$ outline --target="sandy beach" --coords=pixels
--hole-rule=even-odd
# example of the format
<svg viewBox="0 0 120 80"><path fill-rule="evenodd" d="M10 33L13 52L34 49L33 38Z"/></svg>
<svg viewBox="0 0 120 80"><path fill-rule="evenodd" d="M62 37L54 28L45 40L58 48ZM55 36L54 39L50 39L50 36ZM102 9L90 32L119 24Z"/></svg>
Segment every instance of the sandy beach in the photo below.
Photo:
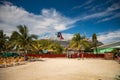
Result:
<svg viewBox="0 0 120 80"><path fill-rule="evenodd" d="M88 59L80 60L76 59L58 58L51 58L53 59L47 58L42 58L43 61L27 62L26 64L17 66L4 68L0 68L0 80L114 80L115 76L116 75L120 74L120 64L113 60L95 59Z"/></svg>

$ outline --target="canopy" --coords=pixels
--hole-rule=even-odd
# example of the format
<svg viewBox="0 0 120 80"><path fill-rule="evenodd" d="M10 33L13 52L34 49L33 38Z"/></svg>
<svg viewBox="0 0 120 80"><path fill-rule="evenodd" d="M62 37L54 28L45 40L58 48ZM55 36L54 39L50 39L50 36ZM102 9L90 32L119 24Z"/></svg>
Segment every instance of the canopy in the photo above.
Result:
<svg viewBox="0 0 120 80"><path fill-rule="evenodd" d="M5 57L14 57L21 56L17 53L5 52L0 54L2 55L0 56Z"/></svg>

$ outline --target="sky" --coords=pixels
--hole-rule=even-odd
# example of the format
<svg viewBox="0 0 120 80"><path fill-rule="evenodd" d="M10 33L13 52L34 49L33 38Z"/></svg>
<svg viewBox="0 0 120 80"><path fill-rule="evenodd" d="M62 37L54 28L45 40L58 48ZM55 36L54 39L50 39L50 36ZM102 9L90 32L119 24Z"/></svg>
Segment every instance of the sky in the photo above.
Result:
<svg viewBox="0 0 120 80"><path fill-rule="evenodd" d="M0 30L3 30L9 37L13 31L17 30L17 26L20 25L25 25L27 26L29 30L29 34L34 34L38 35L39 39L47 38L56 39L56 33L61 31L64 38L64 40L70 40L73 36L74 34L79 32L82 35L86 34L87 38L91 39L93 33L96 33L97 35L98 41L100 41L106 44L116 41L119 41L120 39L120 0L0 0Z"/></svg>

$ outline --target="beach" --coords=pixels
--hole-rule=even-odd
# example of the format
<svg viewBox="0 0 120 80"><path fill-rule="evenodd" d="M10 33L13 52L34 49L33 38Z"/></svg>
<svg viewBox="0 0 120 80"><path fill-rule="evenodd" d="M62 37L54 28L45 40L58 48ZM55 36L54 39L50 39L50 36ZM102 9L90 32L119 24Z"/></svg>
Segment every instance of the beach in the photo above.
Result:
<svg viewBox="0 0 120 80"><path fill-rule="evenodd" d="M85 59L83 60L63 58L41 58L41 60L32 62L27 62L26 64L22 65L15 66L4 68L0 68L0 80L116 80L114 79L116 75L120 74L120 64L116 63L118 62L114 60L94 59Z"/></svg>

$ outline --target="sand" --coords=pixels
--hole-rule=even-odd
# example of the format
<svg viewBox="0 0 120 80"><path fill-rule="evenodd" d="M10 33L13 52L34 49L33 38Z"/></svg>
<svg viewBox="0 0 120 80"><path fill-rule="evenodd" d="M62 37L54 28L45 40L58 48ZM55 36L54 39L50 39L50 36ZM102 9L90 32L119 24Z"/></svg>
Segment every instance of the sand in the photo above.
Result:
<svg viewBox="0 0 120 80"><path fill-rule="evenodd" d="M88 59L80 60L76 59L58 58L51 58L53 59L47 58L43 58L42 61L28 62L24 65L14 66L15 67L0 68L0 80L115 80L115 75L116 75L120 74L120 64L119 64L114 60L95 59Z"/></svg>

